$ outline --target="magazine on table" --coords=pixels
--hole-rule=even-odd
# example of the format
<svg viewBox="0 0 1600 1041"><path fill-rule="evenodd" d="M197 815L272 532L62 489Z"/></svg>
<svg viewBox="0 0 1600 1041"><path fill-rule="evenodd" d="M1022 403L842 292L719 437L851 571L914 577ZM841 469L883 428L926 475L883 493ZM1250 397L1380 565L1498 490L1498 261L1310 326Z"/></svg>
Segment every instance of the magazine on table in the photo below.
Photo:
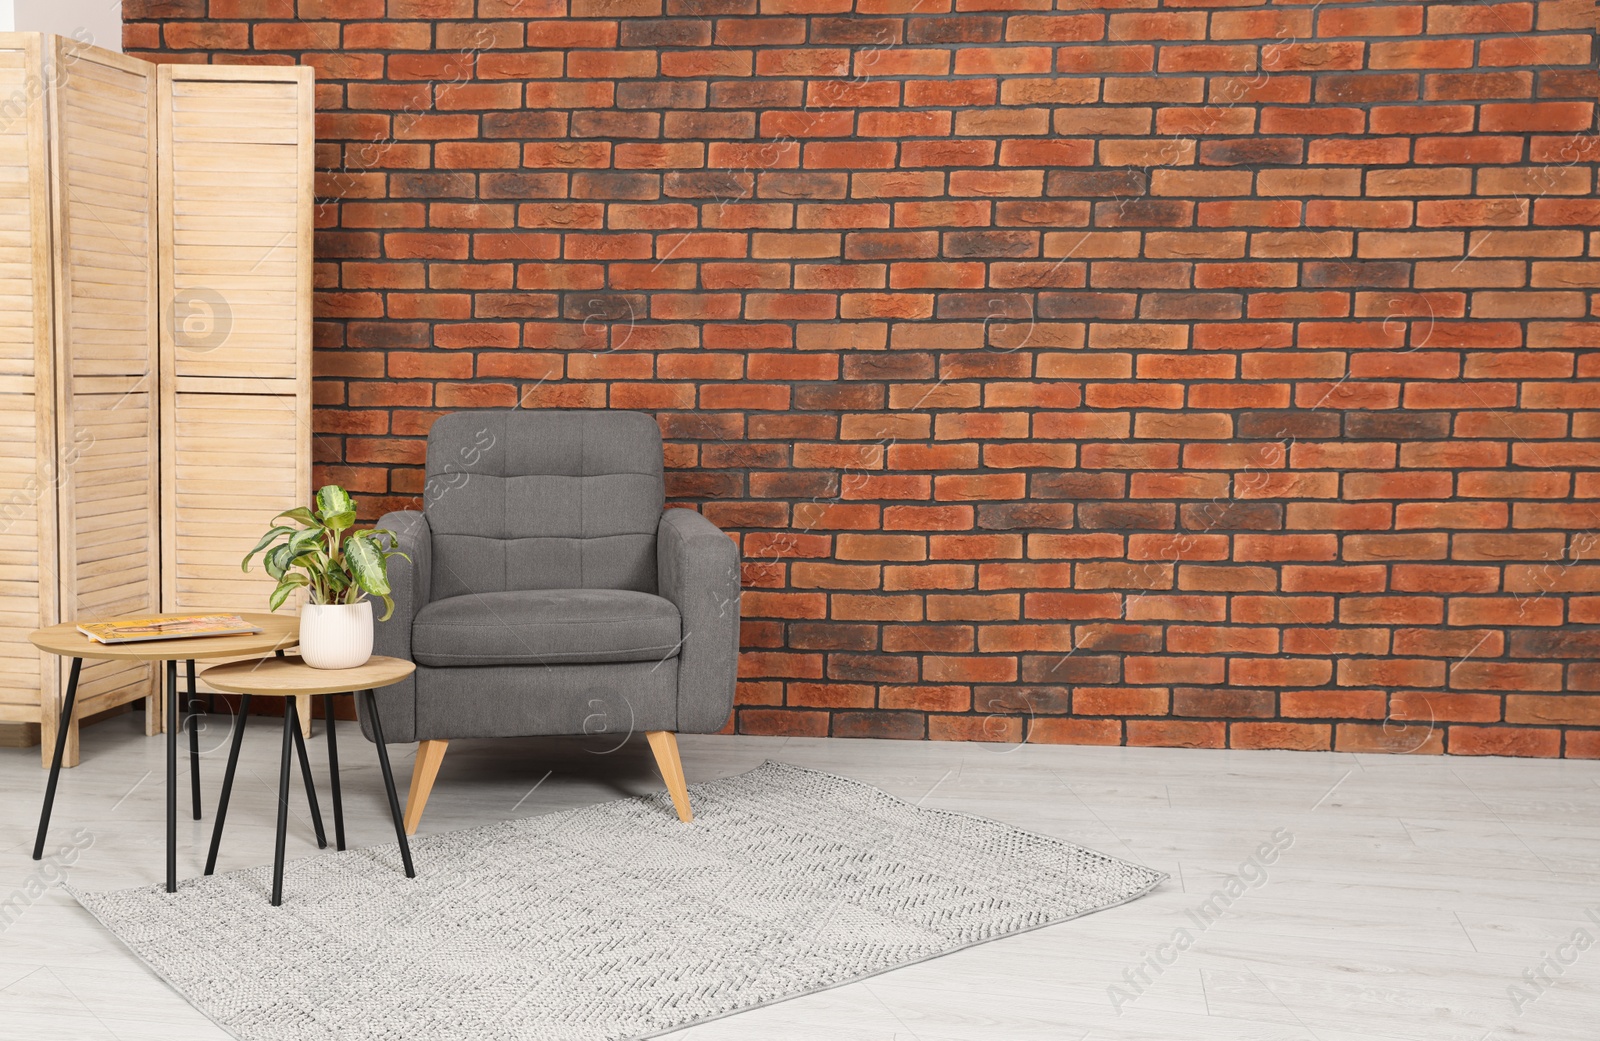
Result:
<svg viewBox="0 0 1600 1041"><path fill-rule="evenodd" d="M78 631L93 641L103 644L113 644L206 636L234 635L260 633L261 629L237 615L212 614L175 617L151 617L116 619L77 625Z"/></svg>

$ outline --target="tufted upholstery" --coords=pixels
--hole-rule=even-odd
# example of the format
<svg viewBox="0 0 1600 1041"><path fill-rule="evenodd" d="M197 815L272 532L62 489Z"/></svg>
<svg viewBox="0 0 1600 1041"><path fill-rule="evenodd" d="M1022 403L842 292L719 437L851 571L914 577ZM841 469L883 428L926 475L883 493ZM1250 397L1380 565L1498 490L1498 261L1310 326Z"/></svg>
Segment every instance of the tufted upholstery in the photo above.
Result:
<svg viewBox="0 0 1600 1041"><path fill-rule="evenodd" d="M404 554L390 557L387 568L396 609L388 620L374 623L376 652L418 662L416 674L377 693L390 741L652 731L715 732L725 725L733 705L739 647L740 567L736 544L693 509L663 509L663 460L660 433L653 416L636 412L507 410L448 414L437 419L429 437L424 509L388 512L377 525L394 531Z"/></svg>
<svg viewBox="0 0 1600 1041"><path fill-rule="evenodd" d="M431 598L436 600L473 593L552 589L619 589L650 593L657 592L656 535L664 504L663 457L659 428L650 416L635 412L510 410L457 413L439 417L429 435L425 510L432 529Z"/></svg>

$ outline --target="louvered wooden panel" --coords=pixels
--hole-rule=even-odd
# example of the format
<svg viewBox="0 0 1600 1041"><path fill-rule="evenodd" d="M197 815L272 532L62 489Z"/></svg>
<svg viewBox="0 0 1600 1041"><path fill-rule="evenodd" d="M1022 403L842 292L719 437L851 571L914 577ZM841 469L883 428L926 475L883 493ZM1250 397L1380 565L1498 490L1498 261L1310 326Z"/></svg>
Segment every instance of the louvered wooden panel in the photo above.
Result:
<svg viewBox="0 0 1600 1041"><path fill-rule="evenodd" d="M155 312L154 218L155 214L154 114L155 76L147 63L56 37L55 105L53 109L57 224L57 257L61 264L57 292L59 333L71 352L73 376L154 374Z"/></svg>
<svg viewBox="0 0 1600 1041"><path fill-rule="evenodd" d="M165 609L263 609L274 583L259 569L243 575L238 563L279 512L306 501L310 490L310 354L313 185L312 82L310 69L163 66L160 70L160 220L162 297L174 305L163 312L161 343L163 372L163 605Z"/></svg>
<svg viewBox="0 0 1600 1041"><path fill-rule="evenodd" d="M162 118L163 182L168 188L162 202L163 237L170 252L167 285L174 301L173 372L180 377L297 378L309 353L309 312L299 321L312 261L309 228L311 147L309 70L183 68L163 66L163 87L171 101Z"/></svg>
<svg viewBox="0 0 1600 1041"><path fill-rule="evenodd" d="M40 549L54 539L54 495L40 460L49 460L54 440L49 433L50 413L34 390L34 376L0 375L0 720L39 722L41 698L53 699L51 659L43 657L27 640L27 633L50 622L54 613L55 575L44 563L54 558ZM0 308L0 322L10 322L14 311Z"/></svg>
<svg viewBox="0 0 1600 1041"><path fill-rule="evenodd" d="M59 485L61 609L64 619L93 619L159 611L158 380L155 237L155 74L149 63L56 37L51 122L58 422L57 439L64 464ZM79 714L88 714L155 693L155 672L147 663L85 662Z"/></svg>
<svg viewBox="0 0 1600 1041"><path fill-rule="evenodd" d="M48 201L44 170L35 168L35 158L42 163L45 152L45 105L37 98L20 112L13 105L0 114L0 316L0 374L33 375L41 346L48 343L48 329L40 324L48 305L48 262L40 272L35 261L41 256L48 260L48 238L40 240L38 223L46 217ZM30 69L38 68L37 43L30 49L14 36L11 45L0 44L0 98L26 97Z"/></svg>
<svg viewBox="0 0 1600 1041"><path fill-rule="evenodd" d="M54 712L60 692L54 657L42 655L26 640L29 631L57 620L55 410L52 323L47 103L36 87L44 81L40 38L30 34L0 34L0 118L0 720L38 723L42 709Z"/></svg>
<svg viewBox="0 0 1600 1041"><path fill-rule="evenodd" d="M272 516L304 500L308 475L303 464L308 416L299 398L280 394L185 392L180 384L173 406L171 438L164 458L172 460L167 486L172 554L163 570L168 609L215 608L264 610L274 583L258 566L248 575L240 571L240 559L270 525Z"/></svg>
<svg viewBox="0 0 1600 1041"><path fill-rule="evenodd" d="M154 510L157 479L154 448L157 397L151 376L76 377L73 389L74 443L66 450L76 456L70 485L72 582L63 588L64 618L90 619L143 614L158 610L158 525ZM149 664L103 661L85 663L80 689L84 715L156 692L157 675Z"/></svg>

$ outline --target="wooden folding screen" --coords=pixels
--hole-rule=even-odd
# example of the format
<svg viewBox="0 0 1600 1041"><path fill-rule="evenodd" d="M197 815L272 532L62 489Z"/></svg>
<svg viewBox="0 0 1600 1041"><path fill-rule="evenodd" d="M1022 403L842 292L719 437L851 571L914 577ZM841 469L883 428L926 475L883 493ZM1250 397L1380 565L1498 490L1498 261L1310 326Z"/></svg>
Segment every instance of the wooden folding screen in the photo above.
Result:
<svg viewBox="0 0 1600 1041"><path fill-rule="evenodd" d="M310 484L311 70L302 68L229 69L161 67L68 40L34 34L0 34L0 721L39 723L48 756L65 681L64 663L36 651L25 638L32 629L70 619L196 608L262 609L271 583L239 573L238 560L274 513L303 499ZM78 718L159 692L150 666L86 662L79 687ZM160 707L153 696L146 729L160 728ZM65 762L78 761L75 725Z"/></svg>

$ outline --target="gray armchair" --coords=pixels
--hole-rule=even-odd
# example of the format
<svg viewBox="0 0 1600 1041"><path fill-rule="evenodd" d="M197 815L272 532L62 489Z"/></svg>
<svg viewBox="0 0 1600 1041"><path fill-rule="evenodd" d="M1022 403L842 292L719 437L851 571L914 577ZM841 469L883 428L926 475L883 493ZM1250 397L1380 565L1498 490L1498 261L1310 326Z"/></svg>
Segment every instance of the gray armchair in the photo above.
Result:
<svg viewBox="0 0 1600 1041"><path fill-rule="evenodd" d="M377 692L388 741L420 741L405 816L407 832L415 832L449 740L463 738L645 732L681 820L692 819L674 734L716 732L732 709L739 638L738 549L712 522L687 509L664 510L663 453L659 429L651 416L638 412L493 410L443 415L428 438L424 510L388 513L378 524L395 531L409 560L391 557L388 573L396 606L390 620L376 624L375 652L415 661L413 677Z"/></svg>

